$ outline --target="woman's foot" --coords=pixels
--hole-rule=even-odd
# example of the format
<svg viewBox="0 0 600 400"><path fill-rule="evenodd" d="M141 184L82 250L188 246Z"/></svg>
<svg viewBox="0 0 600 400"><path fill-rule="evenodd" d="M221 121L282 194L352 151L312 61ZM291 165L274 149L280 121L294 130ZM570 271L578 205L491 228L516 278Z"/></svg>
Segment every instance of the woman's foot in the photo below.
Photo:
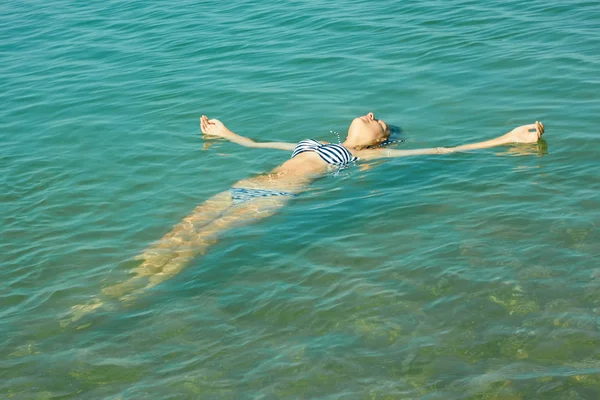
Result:
<svg viewBox="0 0 600 400"><path fill-rule="evenodd" d="M97 298L95 298L84 304L72 306L68 313L69 315L59 321L61 328L65 328L72 323L77 321L87 315L93 312L104 305L102 301Z"/></svg>
<svg viewBox="0 0 600 400"><path fill-rule="evenodd" d="M535 143L540 139L544 132L544 125L540 122L536 121L536 124L531 124L520 126L514 129L506 135L506 139L510 142L515 143Z"/></svg>

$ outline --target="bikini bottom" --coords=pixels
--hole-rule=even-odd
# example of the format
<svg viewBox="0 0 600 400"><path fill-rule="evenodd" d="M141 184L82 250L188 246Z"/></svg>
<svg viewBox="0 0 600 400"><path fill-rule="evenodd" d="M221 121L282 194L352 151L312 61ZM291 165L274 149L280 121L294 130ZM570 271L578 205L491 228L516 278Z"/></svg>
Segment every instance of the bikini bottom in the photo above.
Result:
<svg viewBox="0 0 600 400"><path fill-rule="evenodd" d="M235 205L240 204L259 198L263 198L283 196L288 197L294 197L297 195L293 193L273 190L256 189L246 188L230 188L230 192L232 197L233 202Z"/></svg>

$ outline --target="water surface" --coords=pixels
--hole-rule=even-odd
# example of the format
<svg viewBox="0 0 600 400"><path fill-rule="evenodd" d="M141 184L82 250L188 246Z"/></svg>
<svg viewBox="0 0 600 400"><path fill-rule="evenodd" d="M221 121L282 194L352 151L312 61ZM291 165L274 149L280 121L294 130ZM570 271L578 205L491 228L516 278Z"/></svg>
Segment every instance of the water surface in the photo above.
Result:
<svg viewBox="0 0 600 400"><path fill-rule="evenodd" d="M596 2L518 1L495 2L410 2L350 0L326 4L311 0L260 3L244 0L227 5L213 1L152 4L145 2L7 2L0 6L0 161L0 342L0 397L22 399L248 398L417 399L594 399L600 397L600 305L598 161L600 10ZM225 142L203 142L197 125L200 113L223 120L234 131L258 140L298 141L309 136L335 142L333 131L344 132L352 118L370 111L403 129L404 148L454 145L491 138L538 119L548 126L545 143L364 164L322 179L273 217L223 234L220 241L175 277L128 304L114 302L70 324L60 324L72 306L88 302L104 288L129 278L136 256L202 202L244 177L267 171L290 157L286 152L244 148Z"/></svg>

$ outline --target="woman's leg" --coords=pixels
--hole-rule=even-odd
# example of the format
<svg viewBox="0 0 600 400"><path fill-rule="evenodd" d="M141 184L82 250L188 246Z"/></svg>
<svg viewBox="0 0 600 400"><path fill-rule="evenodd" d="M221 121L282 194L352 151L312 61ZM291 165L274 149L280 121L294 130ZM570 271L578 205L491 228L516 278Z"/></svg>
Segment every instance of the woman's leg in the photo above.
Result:
<svg viewBox="0 0 600 400"><path fill-rule="evenodd" d="M146 290L172 277L182 270L197 255L204 254L209 246L217 242L219 234L225 230L254 222L269 216L273 214L288 202L290 197L284 196L260 197L238 204L234 203L230 192L226 191L214 196L196 208L161 239L142 252L136 259L143 260L141 264L133 270L135 275L123 282L102 289L103 294L112 297L119 297L123 300L130 300ZM97 297L85 304L73 306L67 323L76 321L85 315L103 306L103 302Z"/></svg>
<svg viewBox="0 0 600 400"><path fill-rule="evenodd" d="M192 213L185 217L181 222L174 226L172 230L136 257L137 260L143 260L143 263L134 270L136 277L141 277L151 275L158 270L172 258L172 250L183 244L192 242L198 231L220 217L234 206L230 191L225 191L214 196L195 208Z"/></svg>
<svg viewBox="0 0 600 400"><path fill-rule="evenodd" d="M196 230L210 223L219 217L234 205L229 191L225 191L213 196L197 207L168 233L134 258L143 262L132 271L135 275L129 279L118 284L107 287L102 290L103 293L112 297L118 297L140 285L145 284L142 280L144 277L151 276L161 271L163 266L170 262L173 258L175 249L182 251L182 244L188 243L192 240Z"/></svg>
<svg viewBox="0 0 600 400"><path fill-rule="evenodd" d="M211 222L194 231L185 230L183 236L179 232L169 239L169 247L162 247L164 253L159 264L152 264L155 259L145 260L143 264L136 269L137 277L131 278L136 280L140 273L147 279L146 285L125 296L121 296L121 300L130 300L142 292L172 277L181 271L195 257L206 252L207 248L218 241L219 234L229 229L249 224L272 215L287 203L289 196L275 196L266 198L258 198L233 206Z"/></svg>

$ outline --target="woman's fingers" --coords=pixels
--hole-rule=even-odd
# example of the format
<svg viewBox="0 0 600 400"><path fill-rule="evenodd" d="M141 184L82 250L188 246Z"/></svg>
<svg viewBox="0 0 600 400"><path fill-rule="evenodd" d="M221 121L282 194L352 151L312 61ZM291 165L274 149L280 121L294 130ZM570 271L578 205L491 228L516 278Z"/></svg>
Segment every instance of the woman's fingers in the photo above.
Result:
<svg viewBox="0 0 600 400"><path fill-rule="evenodd" d="M544 126L541 122L537 121L536 122L535 124L528 125L529 129L531 130L534 129L538 140L540 139L544 132Z"/></svg>
<svg viewBox="0 0 600 400"><path fill-rule="evenodd" d="M207 116L203 115L202 115L200 119L200 121L201 131L206 134L208 134L211 127L211 125L215 125L213 124L211 124L211 120L208 120Z"/></svg>
<svg viewBox="0 0 600 400"><path fill-rule="evenodd" d="M544 134L545 128L542 122L536 121L537 130L539 133L540 137Z"/></svg>
<svg viewBox="0 0 600 400"><path fill-rule="evenodd" d="M535 122L537 123L525 125L521 128L525 128L528 132L534 131L537 135L538 140L543 134L545 130L544 126L541 122L537 121Z"/></svg>
<svg viewBox="0 0 600 400"><path fill-rule="evenodd" d="M202 116L200 120L201 131L204 133L207 133L206 117L204 116Z"/></svg>
<svg viewBox="0 0 600 400"><path fill-rule="evenodd" d="M528 124L523 127L527 129L527 131L535 130L537 129L537 125L535 123L533 124Z"/></svg>

